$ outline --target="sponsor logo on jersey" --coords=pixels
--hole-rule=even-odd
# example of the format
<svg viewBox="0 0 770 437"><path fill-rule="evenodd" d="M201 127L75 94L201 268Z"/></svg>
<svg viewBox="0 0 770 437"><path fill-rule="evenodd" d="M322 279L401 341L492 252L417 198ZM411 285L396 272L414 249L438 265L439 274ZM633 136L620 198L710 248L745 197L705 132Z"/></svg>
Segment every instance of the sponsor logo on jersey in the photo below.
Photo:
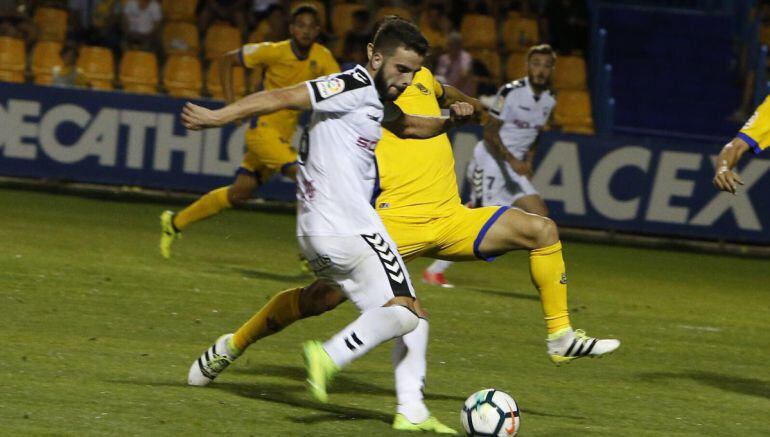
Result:
<svg viewBox="0 0 770 437"><path fill-rule="evenodd" d="M493 107L493 111L500 113L504 107L505 99L502 95L495 101L495 103Z"/></svg>
<svg viewBox="0 0 770 437"><path fill-rule="evenodd" d="M370 151L374 151L376 147L378 141L376 140L370 140L360 137L356 140L356 145L362 148Z"/></svg>
<svg viewBox="0 0 770 437"><path fill-rule="evenodd" d="M342 79L336 78L331 78L329 79L323 80L316 82L316 86L320 95L324 99L340 93L345 89L345 83Z"/></svg>
<svg viewBox="0 0 770 437"><path fill-rule="evenodd" d="M416 83L415 86L423 95L429 95L430 92L429 91L427 87L421 83Z"/></svg>
<svg viewBox="0 0 770 437"><path fill-rule="evenodd" d="M325 255L321 255L316 258L307 261L314 272L318 272L328 267L332 264L331 259Z"/></svg>

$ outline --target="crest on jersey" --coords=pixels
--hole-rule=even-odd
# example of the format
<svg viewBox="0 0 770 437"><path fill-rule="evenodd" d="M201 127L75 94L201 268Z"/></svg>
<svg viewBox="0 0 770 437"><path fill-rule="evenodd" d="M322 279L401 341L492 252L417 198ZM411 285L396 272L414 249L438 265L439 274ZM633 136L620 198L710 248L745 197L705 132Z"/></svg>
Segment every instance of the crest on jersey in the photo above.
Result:
<svg viewBox="0 0 770 437"><path fill-rule="evenodd" d="M310 60L309 65L311 72L315 73L318 69L318 65L316 60Z"/></svg>
<svg viewBox="0 0 770 437"><path fill-rule="evenodd" d="M499 96L501 97L498 97L494 104L493 109L495 112L500 113L504 107L505 99L503 96Z"/></svg>
<svg viewBox="0 0 770 437"><path fill-rule="evenodd" d="M424 95L429 95L430 92L429 91L427 87L421 83L415 83L415 87Z"/></svg>
<svg viewBox="0 0 770 437"><path fill-rule="evenodd" d="M331 78L316 82L316 86L320 96L324 99L329 97L341 93L345 88L345 83L342 79L338 78Z"/></svg>

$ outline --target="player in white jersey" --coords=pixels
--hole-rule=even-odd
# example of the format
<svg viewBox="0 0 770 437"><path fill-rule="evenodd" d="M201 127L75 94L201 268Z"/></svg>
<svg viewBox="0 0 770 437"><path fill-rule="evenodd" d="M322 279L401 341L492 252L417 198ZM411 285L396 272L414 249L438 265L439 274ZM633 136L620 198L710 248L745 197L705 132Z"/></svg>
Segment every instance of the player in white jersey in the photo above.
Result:
<svg viewBox="0 0 770 437"><path fill-rule="evenodd" d="M340 288L361 312L361 316L325 343L306 342L304 351L311 393L321 401L327 401L326 384L339 369L386 340L407 334L417 326L421 311L415 301L414 291L400 255L371 203L376 175L374 152L383 125L401 138L429 138L445 132L458 122L469 120L474 107L462 102L452 105L450 118L409 116L403 113L393 102L411 82L414 73L419 70L427 50L427 42L416 26L402 19L390 19L381 26L368 48L369 62L365 68L358 66L345 72L310 81L293 87L254 94L214 112L188 102L183 111L183 124L191 129L219 126L250 116L256 116L288 108L314 110L308 133L303 139L299 153L297 233L301 249L317 275ZM230 334L222 337L192 365L188 378L191 384L204 385L241 353L232 343Z"/></svg>
<svg viewBox="0 0 770 437"><path fill-rule="evenodd" d="M472 160L467 171L467 178L471 185L471 204L476 207L485 206L513 206L530 213L547 216L548 211L544 201L531 182L536 144L541 130L546 124L556 104L555 94L549 89L555 61L555 53L548 44L530 47L527 57L528 76L503 85L498 92L490 113L489 122L485 125L483 139L477 143ZM423 273L423 282L444 287L452 287L443 274L452 265L452 261L436 260Z"/></svg>

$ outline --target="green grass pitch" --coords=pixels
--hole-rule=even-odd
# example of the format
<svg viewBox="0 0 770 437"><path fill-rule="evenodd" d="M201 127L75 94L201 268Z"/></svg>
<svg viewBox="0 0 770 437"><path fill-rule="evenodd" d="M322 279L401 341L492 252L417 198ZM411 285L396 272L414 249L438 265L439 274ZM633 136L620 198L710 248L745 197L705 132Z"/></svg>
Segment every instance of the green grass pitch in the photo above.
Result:
<svg viewBox="0 0 770 437"><path fill-rule="evenodd" d="M207 389L185 386L188 365L221 334L236 329L276 291L309 282L299 271L292 215L232 211L192 227L175 246L175 258L164 261L157 252L159 205L108 201L0 189L0 435L193 435L197 434L359 436L404 435L389 430L395 403L389 345L381 346L343 372L330 390L330 404L318 404L305 392L300 343L308 339L325 339L357 316L350 303L331 313L298 323L281 333L257 344ZM427 404L442 421L459 428L459 410L466 395L490 385L508 392L519 401L522 411L522 436L770 436L770 375L768 371L770 291L768 261L566 242L565 254L570 278L570 306L574 325L594 335L618 337L624 343L616 354L601 360L583 359L557 369L546 356L540 305L529 279L526 253L509 254L492 263L459 263L448 274L459 286L451 291L415 284L431 316L431 340L428 358ZM420 259L409 266L414 278L429 261Z"/></svg>

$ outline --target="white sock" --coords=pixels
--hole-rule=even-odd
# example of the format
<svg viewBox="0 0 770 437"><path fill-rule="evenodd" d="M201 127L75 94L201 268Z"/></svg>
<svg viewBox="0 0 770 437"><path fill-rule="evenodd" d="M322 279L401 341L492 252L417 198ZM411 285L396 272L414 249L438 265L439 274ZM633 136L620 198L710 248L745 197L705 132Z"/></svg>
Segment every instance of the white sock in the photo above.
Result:
<svg viewBox="0 0 770 437"><path fill-rule="evenodd" d="M393 352L393 361L395 372L395 380L398 403L397 412L404 415L409 421L416 424L427 420L430 414L428 409L423 400L423 394L426 372L426 355L428 342L429 324L427 320L420 319L416 328L407 334L395 340Z"/></svg>
<svg viewBox="0 0 770 437"><path fill-rule="evenodd" d="M367 353L371 349L383 342L403 335L417 328L419 318L410 310L402 306L395 305L386 307L379 307L365 311L352 323L322 345L332 359L340 368Z"/></svg>
<svg viewBox="0 0 770 437"><path fill-rule="evenodd" d="M452 261L436 260L427 268L428 273L435 274L444 273L453 263Z"/></svg>

